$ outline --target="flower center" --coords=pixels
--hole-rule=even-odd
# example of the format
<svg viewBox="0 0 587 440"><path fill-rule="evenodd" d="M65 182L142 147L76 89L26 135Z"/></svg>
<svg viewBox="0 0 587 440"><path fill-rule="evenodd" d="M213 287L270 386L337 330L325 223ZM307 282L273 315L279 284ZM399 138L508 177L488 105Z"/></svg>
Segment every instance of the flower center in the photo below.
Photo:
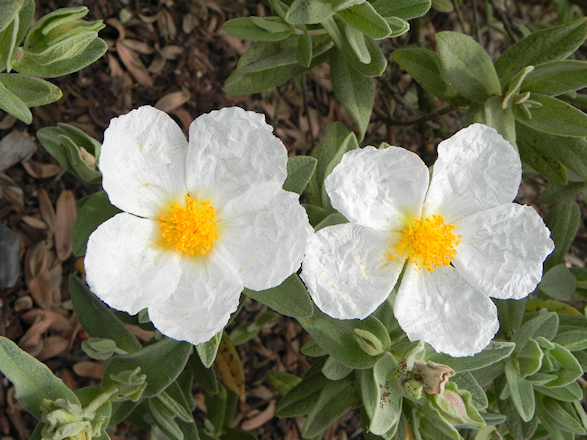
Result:
<svg viewBox="0 0 587 440"><path fill-rule="evenodd" d="M429 272L440 266L449 266L451 261L457 254L456 246L460 243L460 235L456 236L453 232L455 226L451 224L445 225L443 216L439 215L433 215L432 217L424 218L413 218L402 231L400 240L392 246L395 252L391 251L388 257L391 261L398 256L405 256L408 261L417 265L419 269L426 267Z"/></svg>
<svg viewBox="0 0 587 440"><path fill-rule="evenodd" d="M202 201L197 198L193 199L186 194L186 205L182 207L177 199L166 214L159 216L162 246L172 248L189 255L203 255L209 252L214 242L220 236L216 231L217 226L215 208L211 206L210 201Z"/></svg>

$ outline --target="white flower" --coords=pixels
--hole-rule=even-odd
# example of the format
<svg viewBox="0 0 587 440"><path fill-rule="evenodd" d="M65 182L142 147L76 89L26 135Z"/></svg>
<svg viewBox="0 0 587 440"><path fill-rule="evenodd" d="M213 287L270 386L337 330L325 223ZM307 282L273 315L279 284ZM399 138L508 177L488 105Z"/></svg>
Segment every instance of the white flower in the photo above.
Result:
<svg viewBox="0 0 587 440"><path fill-rule="evenodd" d="M326 228L317 232L308 245L301 275L318 307L330 316L340 319L362 319L371 314L388 297L405 265L405 271L395 299L394 314L411 341L423 340L439 351L455 356L468 356L480 351L489 343L499 328L496 307L489 297L519 300L535 289L541 278L543 261L553 249L553 243L541 218L533 208L513 203L521 180L521 162L513 147L493 129L476 123L438 145L438 156L429 186L429 170L418 156L402 148L392 147L381 150L369 147L346 153L324 183L333 206L351 222Z"/></svg>
<svg viewBox="0 0 587 440"><path fill-rule="evenodd" d="M112 308L134 314L147 307L152 322L164 335L196 344L207 341L225 327L231 313L237 308L242 287L261 290L277 286L299 268L305 247L312 230L297 195L283 190L282 185L286 177L287 150L273 134L262 115L236 108L227 108L200 116L190 126L188 143L179 126L166 114L151 107L142 107L112 121L105 133L99 165L103 175L103 186L112 204L124 211L104 223L90 236L85 261L87 281L92 291Z"/></svg>

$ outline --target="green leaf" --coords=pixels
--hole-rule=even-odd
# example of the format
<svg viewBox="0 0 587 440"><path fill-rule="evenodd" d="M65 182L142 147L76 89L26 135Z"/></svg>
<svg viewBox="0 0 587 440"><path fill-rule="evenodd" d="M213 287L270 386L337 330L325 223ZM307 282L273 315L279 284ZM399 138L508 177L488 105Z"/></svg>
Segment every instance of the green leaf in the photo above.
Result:
<svg viewBox="0 0 587 440"><path fill-rule="evenodd" d="M71 276L69 280L69 291L78 320L88 334L93 337L108 339L115 341L117 347L129 353L133 353L139 351L142 347L139 341L121 321L117 319L108 307L94 295L86 285L77 276Z"/></svg>
<svg viewBox="0 0 587 440"><path fill-rule="evenodd" d="M333 89L337 98L345 109L352 117L356 121L360 141L364 137L369 123L374 103L375 91L375 86L373 80L364 76L353 68L342 54L336 50L332 50L330 59L331 67L331 77Z"/></svg>
<svg viewBox="0 0 587 440"><path fill-rule="evenodd" d="M294 25L305 24L316 24L321 22L332 16L336 12L331 1L321 0L315 0L311 1L303 0L294 0L291 4L285 16L285 20L289 23Z"/></svg>
<svg viewBox="0 0 587 440"><path fill-rule="evenodd" d="M558 329L559 321L558 315L553 312L547 312L543 310L533 318L525 322L519 330L514 333L513 340L517 345L512 353L516 354L520 353L530 338L536 338L541 336L550 341L556 334Z"/></svg>
<svg viewBox="0 0 587 440"><path fill-rule="evenodd" d="M303 192L312 177L317 165L317 161L315 158L308 156L295 156L288 158L287 164L287 177L283 185L284 190L293 192L299 194Z"/></svg>
<svg viewBox="0 0 587 440"><path fill-rule="evenodd" d="M10 114L28 125L32 122L32 114L24 102L16 95L9 90L4 84L0 83L0 109Z"/></svg>
<svg viewBox="0 0 587 440"><path fill-rule="evenodd" d="M349 378L336 381L328 381L321 391L312 409L308 414L302 430L302 436L306 438L316 436L320 434L349 410L357 405L358 401L358 396L355 384L353 380Z"/></svg>
<svg viewBox="0 0 587 440"><path fill-rule="evenodd" d="M477 410L482 410L487 408L489 404L486 392L478 383L474 376L469 372L460 372L451 377L449 381L456 384L459 389L468 391L471 395L471 402Z"/></svg>
<svg viewBox="0 0 587 440"><path fill-rule="evenodd" d="M351 48L353 53L351 58L354 60L356 58L360 63L365 64L369 64L371 61L371 55L367 47L364 34L356 29L350 26L344 26L344 36L345 34L347 45Z"/></svg>
<svg viewBox="0 0 587 440"><path fill-rule="evenodd" d="M398 17L404 20L410 20L425 15L430 10L431 4L431 0L378 0L373 3L373 7L382 17Z"/></svg>
<svg viewBox="0 0 587 440"><path fill-rule="evenodd" d="M227 33L238 38L246 39L256 41L280 41L286 39L293 33L291 28L279 17L241 17L229 20L222 27Z"/></svg>
<svg viewBox="0 0 587 440"><path fill-rule="evenodd" d="M74 255L81 256L85 254L88 240L91 234L103 223L121 211L110 204L108 197L102 190L89 197L85 204L82 206L74 224L72 246Z"/></svg>
<svg viewBox="0 0 587 440"><path fill-rule="evenodd" d="M401 414L403 399L403 393L395 376L399 370L399 366L395 358L390 353L386 353L374 364L372 376L369 381L370 392L363 394L363 401L369 398L369 404L364 404L372 406L370 417L369 431L376 435L381 435L393 429L399 421Z"/></svg>
<svg viewBox="0 0 587 440"><path fill-rule="evenodd" d="M9 22L7 27L0 31L0 47L3 49L0 52L0 71L7 70L9 73L12 69L12 60L15 51L24 38L28 30L35 13L35 0L24 0L19 6L18 14L13 18L18 18ZM4 15L0 13L0 17ZM12 0L6 0L9 2Z"/></svg>
<svg viewBox="0 0 587 440"><path fill-rule="evenodd" d="M557 400L544 396L539 399L538 412L540 418L543 423L546 423L547 429L553 424L563 431L581 435L587 434L587 430L582 421L577 415L573 407L570 403L562 402L558 402Z"/></svg>
<svg viewBox="0 0 587 440"><path fill-rule="evenodd" d="M531 92L551 96L555 96L581 89L587 86L587 62L583 61L569 60L548 62L535 66L534 71L527 75L521 88L521 92Z"/></svg>
<svg viewBox="0 0 587 440"><path fill-rule="evenodd" d="M12 74L0 74L0 82L11 92L15 95L28 107L40 106L54 102L61 98L62 94L61 90L56 86L42 79L14 73Z"/></svg>
<svg viewBox="0 0 587 440"><path fill-rule="evenodd" d="M184 438L183 432L180 430L179 426L175 420L166 410L167 408L156 398L146 400L148 411L155 425L171 440L183 440Z"/></svg>
<svg viewBox="0 0 587 440"><path fill-rule="evenodd" d="M486 367L501 361L509 356L513 351L516 344L512 342L500 341L492 341L484 350L472 356L468 357L454 358L448 355L436 353L428 355L427 359L450 367L456 372L472 371Z"/></svg>
<svg viewBox="0 0 587 440"><path fill-rule="evenodd" d="M369 2L365 1L365 2L340 11L336 14L345 22L362 33L367 35L376 40L383 39L389 37L391 33L391 29L386 21L374 8Z"/></svg>
<svg viewBox="0 0 587 440"><path fill-rule="evenodd" d="M390 27L391 31L390 38L394 38L402 35L409 31L410 27L409 23L398 17L386 17L385 19Z"/></svg>
<svg viewBox="0 0 587 440"><path fill-rule="evenodd" d="M387 61L376 41L370 37L359 32L351 33L350 35L360 34L364 44L359 43L364 53L357 54L356 42L349 41L348 25L342 24L341 26L346 29L341 33L342 43L331 51L331 78L333 74L332 53L336 52L343 55L349 65L353 67L361 76L368 77L377 77L382 75L387 66Z"/></svg>
<svg viewBox="0 0 587 440"><path fill-rule="evenodd" d="M421 85L426 90L445 102L453 104L462 104L466 101L444 80L440 59L437 54L429 50L420 48L412 48L408 49L400 49L393 52L392 57L401 67L409 73L411 77Z"/></svg>
<svg viewBox="0 0 587 440"><path fill-rule="evenodd" d="M467 35L455 32L445 31L436 35L439 54L444 76L449 85L453 88L462 96L474 102L483 103L490 97L501 93L501 86L490 57L480 44Z"/></svg>
<svg viewBox="0 0 587 440"><path fill-rule="evenodd" d="M294 386L278 403L275 410L276 417L287 417L291 418L307 414L311 411L315 404L317 397L321 391L329 381L321 372L321 370L325 360L321 360L313 365L308 371L300 383Z"/></svg>
<svg viewBox="0 0 587 440"><path fill-rule="evenodd" d="M272 371L269 375L269 380L274 388L275 388L283 395L287 394L292 389L299 384L302 380L301 378L292 374L284 372L276 371Z"/></svg>
<svg viewBox="0 0 587 440"><path fill-rule="evenodd" d="M342 379L346 377L355 370L346 366L339 362L333 357L329 356L326 361L322 369L322 372L326 378L333 381L337 381Z"/></svg>
<svg viewBox="0 0 587 440"><path fill-rule="evenodd" d="M316 170L306 190L310 201L314 205L320 205L329 212L333 212L329 199L323 184L325 179L341 160L343 155L348 151L358 148L358 143L355 135L351 132L341 123L336 122L328 126L320 144L312 150L312 156L317 158L318 162Z"/></svg>
<svg viewBox="0 0 587 440"><path fill-rule="evenodd" d="M495 61L495 69L502 85L506 86L514 75L526 66L536 66L543 63L565 59L579 48L587 37L587 18L582 18L562 25L534 32L510 47Z"/></svg>
<svg viewBox="0 0 587 440"><path fill-rule="evenodd" d="M564 258L576 235L581 221L581 212L579 206L574 202L556 204L547 215L544 220L551 231L551 237L555 244L555 249L547 258L544 264L544 270L547 271L555 265L563 263Z"/></svg>
<svg viewBox="0 0 587 440"><path fill-rule="evenodd" d="M522 378L525 378L532 375L538 371L542 365L542 361L544 354L538 342L533 339L529 339L524 347L516 357L516 361L518 362L520 374Z"/></svg>
<svg viewBox="0 0 587 440"><path fill-rule="evenodd" d="M570 351L560 345L555 343L555 348L548 352L559 364L559 369L555 372L545 372L547 373L556 374L557 378L545 384L546 387L551 388L564 387L574 382L583 375L583 370L580 364Z"/></svg>
<svg viewBox="0 0 587 440"><path fill-rule="evenodd" d="M47 65L43 65L37 64L35 59L25 56L19 61L14 63L13 68L19 72L30 75L49 78L64 76L74 72L76 72L89 65L103 56L108 47L106 42L98 38L96 38L89 44L83 52L76 56L67 59L56 61Z"/></svg>
<svg viewBox="0 0 587 440"><path fill-rule="evenodd" d="M276 287L261 291L255 291L244 288L244 294L253 299L269 307L286 316L291 316L300 319L306 318L312 316L314 310L313 303L310 298L304 285L296 274L291 274L283 283Z"/></svg>
<svg viewBox="0 0 587 440"><path fill-rule="evenodd" d="M500 412L506 416L505 425L509 431L511 436L517 440L529 440L531 439L538 426L538 417L534 417L530 422L524 422L521 418L512 400L510 399L504 400L496 399ZM502 376L496 379L497 390L500 391L505 385L505 377Z"/></svg>
<svg viewBox="0 0 587 440"><path fill-rule="evenodd" d="M183 370L192 351L192 345L185 342L178 341L171 339L166 338L147 346L132 354L116 356L111 360L104 373L103 386L106 389L114 384L110 376L120 373L124 371L133 370L137 367L141 367L140 374L146 375L147 386L143 393L143 397L149 398L158 394L169 386L179 375ZM165 362L161 361L163 358Z"/></svg>
<svg viewBox="0 0 587 440"><path fill-rule="evenodd" d="M516 124L516 129L518 140L526 144L536 151L540 151L544 155L559 161L567 168L587 181L587 139L583 138L560 136L550 135L537 131L522 124Z"/></svg>
<svg viewBox="0 0 587 440"><path fill-rule="evenodd" d="M535 397L532 385L521 377L520 373L512 361L507 361L505 368L505 374L510 393L510 398L523 421L528 422L534 417L535 407Z"/></svg>
<svg viewBox="0 0 587 440"><path fill-rule="evenodd" d="M550 397L559 401L570 402L577 401L581 400L583 396L583 392L578 382L572 382L565 387L553 388L545 386L535 385L534 388L537 392Z"/></svg>
<svg viewBox="0 0 587 440"><path fill-rule="evenodd" d="M197 351L195 351L190 356L187 364L191 370L195 379L205 392L209 394L217 394L219 391L218 383L214 369L204 366Z"/></svg>
<svg viewBox="0 0 587 440"><path fill-rule="evenodd" d="M12 21L16 19L21 8L23 4L23 0L2 0L0 3L0 32L4 31Z"/></svg>
<svg viewBox="0 0 587 440"><path fill-rule="evenodd" d="M300 37L297 45L295 54L297 63L306 68L310 67L313 54L313 49L311 36L308 32L304 32Z"/></svg>
<svg viewBox="0 0 587 440"><path fill-rule="evenodd" d="M563 301L570 301L576 288L576 280L574 276L564 264L560 264L553 267L545 273L542 280L538 286L539 290L551 297Z"/></svg>
<svg viewBox="0 0 587 440"><path fill-rule="evenodd" d="M338 320L330 317L315 309L314 316L307 318L299 319L300 324L312 337L318 345L346 366L357 369L370 368L375 363L375 359L364 351L356 340L354 329L359 328L367 330L376 335L380 334L382 325L380 321L373 318L369 317L362 321L356 320Z"/></svg>
<svg viewBox="0 0 587 440"><path fill-rule="evenodd" d="M178 402L186 413L191 413L192 409L189 404L188 400L186 399L185 395L177 381L175 381L164 391L177 402ZM189 414L190 421L177 420L177 422L179 427L183 434L185 439L194 440L199 440L198 430L191 414ZM191 393L191 390L187 391Z"/></svg>
<svg viewBox="0 0 587 440"><path fill-rule="evenodd" d="M587 182L571 182L564 185L557 184L553 182L549 182L542 193L542 201L547 204L554 204L560 202L568 202L573 200L580 194L587 191Z"/></svg>
<svg viewBox="0 0 587 440"><path fill-rule="evenodd" d="M541 105L541 107L530 109L531 119L520 108L521 104L513 107L514 115L517 121L537 131L560 136L581 137L587 137L587 114L568 104L556 98L534 93L530 94L530 100Z"/></svg>
<svg viewBox="0 0 587 440"><path fill-rule="evenodd" d="M500 96L493 96L487 100L482 104L472 103L470 107L467 116L466 123L469 125L473 123L481 123L489 126L493 128L497 131L517 149L515 121L511 108L503 109Z"/></svg>
<svg viewBox="0 0 587 440"><path fill-rule="evenodd" d="M196 345L196 351L202 363L205 368L210 368L214 361L222 338L223 331L221 331L217 334L209 341Z"/></svg>
<svg viewBox="0 0 587 440"><path fill-rule="evenodd" d="M558 333L552 342L556 343L562 346L568 350L572 352L577 351L581 351L587 349L587 329L583 329L571 330Z"/></svg>
<svg viewBox="0 0 587 440"><path fill-rule="evenodd" d="M272 87L280 85L296 75L300 74L323 62L327 59L326 53L334 44L327 34L312 37L312 63L307 67L298 64L296 56L298 36L292 37L284 41L276 43L264 42L257 42L240 58L236 69L225 82L224 89L226 93L236 95L260 92ZM262 76L255 73L262 70Z"/></svg>
<svg viewBox="0 0 587 440"><path fill-rule="evenodd" d="M517 137L517 145L521 160L530 166L536 171L542 174L553 182L563 185L567 183L568 177L564 165L558 160L550 155L548 150L546 153L543 148L537 147L535 142L531 141L534 137L532 133L529 134L531 139L530 143L523 130L519 130ZM535 131L525 127L526 132ZM523 124L515 124L518 128ZM539 137L541 133L534 132Z"/></svg>
<svg viewBox="0 0 587 440"><path fill-rule="evenodd" d="M77 397L60 379L55 376L47 366L21 349L12 341L0 335L0 370L6 378L12 382L15 388L15 397L19 403L37 418L41 418L41 405L45 399L52 400L63 398L79 406L80 402Z"/></svg>

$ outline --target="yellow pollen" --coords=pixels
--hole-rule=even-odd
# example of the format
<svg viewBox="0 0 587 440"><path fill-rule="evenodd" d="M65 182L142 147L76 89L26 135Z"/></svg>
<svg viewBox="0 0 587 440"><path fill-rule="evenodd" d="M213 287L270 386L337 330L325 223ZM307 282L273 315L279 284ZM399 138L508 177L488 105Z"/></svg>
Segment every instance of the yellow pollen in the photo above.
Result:
<svg viewBox="0 0 587 440"><path fill-rule="evenodd" d="M428 271L432 271L436 268L442 266L449 266L452 259L456 256L457 252L456 247L460 242L461 235L454 235L453 231L456 227L451 224L445 225L443 216L439 215L433 215L432 217L424 218L413 218L402 231L402 235L399 241L393 245L393 250L387 256L389 260L393 260L397 257L401 256L405 256L409 262L416 264L420 270L425 266Z"/></svg>
<svg viewBox="0 0 587 440"><path fill-rule="evenodd" d="M177 199L165 215L159 216L161 237L160 242L164 247L176 250L189 255L203 255L209 252L214 242L220 235L216 232L217 226L215 209L210 203L210 201L202 201L197 198L193 199L186 194L186 204L182 207Z"/></svg>

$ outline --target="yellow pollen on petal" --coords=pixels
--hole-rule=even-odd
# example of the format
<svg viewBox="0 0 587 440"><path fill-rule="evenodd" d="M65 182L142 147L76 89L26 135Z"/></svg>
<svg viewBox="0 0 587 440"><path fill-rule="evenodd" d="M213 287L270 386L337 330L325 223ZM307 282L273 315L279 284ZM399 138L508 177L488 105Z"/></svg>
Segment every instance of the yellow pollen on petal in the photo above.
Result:
<svg viewBox="0 0 587 440"><path fill-rule="evenodd" d="M410 262L416 264L419 269L425 267L428 271L432 271L436 268L442 266L449 266L451 262L457 254L456 246L460 243L462 236L453 234L455 226L451 224L445 224L443 215L434 215L426 218L413 218L401 232L401 237L392 247L391 251L386 257L391 261L398 257L403 256Z"/></svg>
<svg viewBox="0 0 587 440"><path fill-rule="evenodd" d="M216 215L214 208L209 201L202 201L197 198L192 198L186 195L186 203L184 207L176 200L166 213L158 217L160 224L160 244L166 248L176 250L189 255L205 255L210 251L214 242L220 235L216 232L217 228Z"/></svg>

